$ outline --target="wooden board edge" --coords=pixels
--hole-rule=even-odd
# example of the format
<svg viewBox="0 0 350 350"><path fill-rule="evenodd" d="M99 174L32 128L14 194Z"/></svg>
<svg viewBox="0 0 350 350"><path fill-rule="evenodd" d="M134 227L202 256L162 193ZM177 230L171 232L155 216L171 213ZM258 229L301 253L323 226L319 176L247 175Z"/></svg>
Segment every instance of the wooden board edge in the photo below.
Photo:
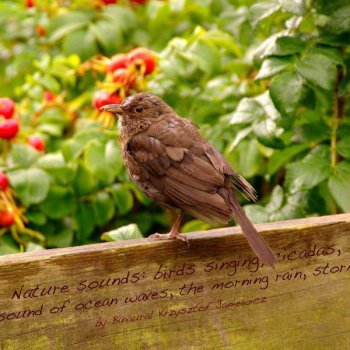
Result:
<svg viewBox="0 0 350 350"><path fill-rule="evenodd" d="M72 255L80 254L101 253L108 251L115 251L121 249L128 249L134 247L154 246L156 248L173 242L169 241L160 241L150 240L145 238L131 240L114 242L98 243L80 246L42 250L33 252L19 253L0 256L0 266L15 263L28 262L38 260L43 260ZM302 230L308 228L313 228L344 223L350 223L350 213L341 214L317 217L298 219L260 224L256 224L256 228L263 236L267 236L284 231L288 232L298 230ZM187 233L191 240L205 240L225 238L230 235L243 235L239 226L233 226L217 229Z"/></svg>

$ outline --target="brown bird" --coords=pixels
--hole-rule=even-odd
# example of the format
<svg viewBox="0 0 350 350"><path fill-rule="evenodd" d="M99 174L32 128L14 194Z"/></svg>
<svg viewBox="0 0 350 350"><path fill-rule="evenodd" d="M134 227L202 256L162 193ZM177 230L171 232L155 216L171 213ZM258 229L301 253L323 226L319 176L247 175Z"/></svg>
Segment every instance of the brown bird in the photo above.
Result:
<svg viewBox="0 0 350 350"><path fill-rule="evenodd" d="M103 106L102 110L109 111L119 116L120 145L125 165L131 178L148 197L162 207L181 210L169 234L155 234L149 237L164 239L180 239L188 243L187 238L179 233L179 229L184 213L188 214L210 223L226 223L234 217L241 227L253 251L267 265L272 266L276 263L276 259L272 251L262 238L246 215L237 198L235 191L239 191L249 199L255 201L256 193L252 186L241 176L237 173L218 151L203 138L199 132L198 127L191 122L177 115L174 110L160 98L148 93L139 93L129 97L121 105L115 104Z"/></svg>

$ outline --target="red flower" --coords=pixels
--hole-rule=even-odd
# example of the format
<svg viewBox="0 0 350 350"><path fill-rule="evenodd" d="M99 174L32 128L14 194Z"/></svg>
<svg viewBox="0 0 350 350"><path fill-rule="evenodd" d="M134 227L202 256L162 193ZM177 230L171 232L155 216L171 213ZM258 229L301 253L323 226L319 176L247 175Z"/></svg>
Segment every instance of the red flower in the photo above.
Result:
<svg viewBox="0 0 350 350"><path fill-rule="evenodd" d="M53 93L49 91L45 91L44 94L44 99L49 102L50 100L51 102L54 98L55 97Z"/></svg>
<svg viewBox="0 0 350 350"><path fill-rule="evenodd" d="M151 74L154 70L156 66L156 59L153 53L149 50L145 48L136 48L130 52L128 56L131 63L138 64L139 64L139 62L143 63L145 66L145 70L144 74L146 75Z"/></svg>
<svg viewBox="0 0 350 350"><path fill-rule="evenodd" d="M36 32L37 32L40 37L41 35L41 37L46 35L46 30L44 26L40 25L38 27L37 25Z"/></svg>
<svg viewBox="0 0 350 350"><path fill-rule="evenodd" d="M15 221L13 213L10 211L4 210L0 210L0 226L2 227L6 227L10 226L15 223Z"/></svg>
<svg viewBox="0 0 350 350"><path fill-rule="evenodd" d="M115 70L113 73L113 82L117 83L118 82L122 85L124 86L128 84L129 78L129 74L128 70L124 68L122 68Z"/></svg>
<svg viewBox="0 0 350 350"><path fill-rule="evenodd" d="M100 90L95 92L93 99L93 103L94 107L98 110L103 106L109 104L120 104L122 101L121 97L118 94L114 93L110 94L108 91L104 90Z"/></svg>
<svg viewBox="0 0 350 350"><path fill-rule="evenodd" d="M107 71L109 72L113 72L118 69L123 68L127 68L129 63L129 61L128 57L124 54L117 54L113 56L112 55L110 62L107 67Z"/></svg>
<svg viewBox="0 0 350 350"><path fill-rule="evenodd" d="M1 172L0 173L0 190L5 191L8 187L9 182L8 178L5 173Z"/></svg>
<svg viewBox="0 0 350 350"><path fill-rule="evenodd" d="M102 2L106 5L112 4L116 4L117 2L117 0L102 0Z"/></svg>
<svg viewBox="0 0 350 350"><path fill-rule="evenodd" d="M39 137L34 135L31 135L28 140L30 145L38 151L40 151L40 152L45 150L45 144L43 140Z"/></svg>
<svg viewBox="0 0 350 350"><path fill-rule="evenodd" d="M7 119L12 118L13 115L15 110L15 105L14 101L8 98L4 97L5 98L0 98L0 115L1 115Z"/></svg>
<svg viewBox="0 0 350 350"><path fill-rule="evenodd" d="M27 0L25 1L26 5L27 8L31 8L34 7L35 3L35 0Z"/></svg>
<svg viewBox="0 0 350 350"><path fill-rule="evenodd" d="M11 120L6 120L0 123L0 138L7 139L11 139L14 137L15 137L19 130L19 126L18 121L14 119L9 119Z"/></svg>

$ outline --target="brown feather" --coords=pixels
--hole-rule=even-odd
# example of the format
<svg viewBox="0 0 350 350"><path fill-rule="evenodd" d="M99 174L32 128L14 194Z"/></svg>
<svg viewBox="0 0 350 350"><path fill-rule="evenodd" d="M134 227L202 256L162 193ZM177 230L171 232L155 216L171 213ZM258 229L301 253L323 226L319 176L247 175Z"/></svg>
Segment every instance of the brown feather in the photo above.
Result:
<svg viewBox="0 0 350 350"><path fill-rule="evenodd" d="M185 150L184 148L178 147L166 147L166 152L169 157L173 160L178 162L182 160L184 156Z"/></svg>
<svg viewBox="0 0 350 350"><path fill-rule="evenodd" d="M234 192L235 191L229 191L229 200L236 220L241 227L244 234L250 246L254 252L263 262L272 267L276 264L277 260L274 254L270 248L257 231L254 226L248 218L244 210L240 205Z"/></svg>
<svg viewBox="0 0 350 350"><path fill-rule="evenodd" d="M167 105L160 99L149 94L142 93L126 99L125 106L121 105L122 113L120 127L120 142L126 167L131 177L148 197L163 207L178 209L200 219L211 223L218 222L226 223L234 217L240 226L253 250L266 264L273 266L276 260L271 250L260 236L240 205L235 194L235 190L241 191L249 200L256 200L256 194L253 188L244 178L239 175L216 149L203 139L196 126L189 121L180 117ZM139 115L136 111L135 106L142 106L143 112Z"/></svg>

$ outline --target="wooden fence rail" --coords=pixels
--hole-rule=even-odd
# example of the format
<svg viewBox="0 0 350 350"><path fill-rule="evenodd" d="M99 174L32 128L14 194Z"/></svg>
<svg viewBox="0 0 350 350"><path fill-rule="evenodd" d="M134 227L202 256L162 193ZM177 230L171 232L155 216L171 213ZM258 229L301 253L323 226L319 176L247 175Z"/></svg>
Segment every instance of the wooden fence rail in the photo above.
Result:
<svg viewBox="0 0 350 350"><path fill-rule="evenodd" d="M258 229L276 253L279 261L275 269L262 265L252 253L239 228L229 228L189 234L191 245L189 249L181 242L151 241L144 239L51 250L0 257L0 349L243 349L350 349L350 214L339 215L257 225Z"/></svg>

